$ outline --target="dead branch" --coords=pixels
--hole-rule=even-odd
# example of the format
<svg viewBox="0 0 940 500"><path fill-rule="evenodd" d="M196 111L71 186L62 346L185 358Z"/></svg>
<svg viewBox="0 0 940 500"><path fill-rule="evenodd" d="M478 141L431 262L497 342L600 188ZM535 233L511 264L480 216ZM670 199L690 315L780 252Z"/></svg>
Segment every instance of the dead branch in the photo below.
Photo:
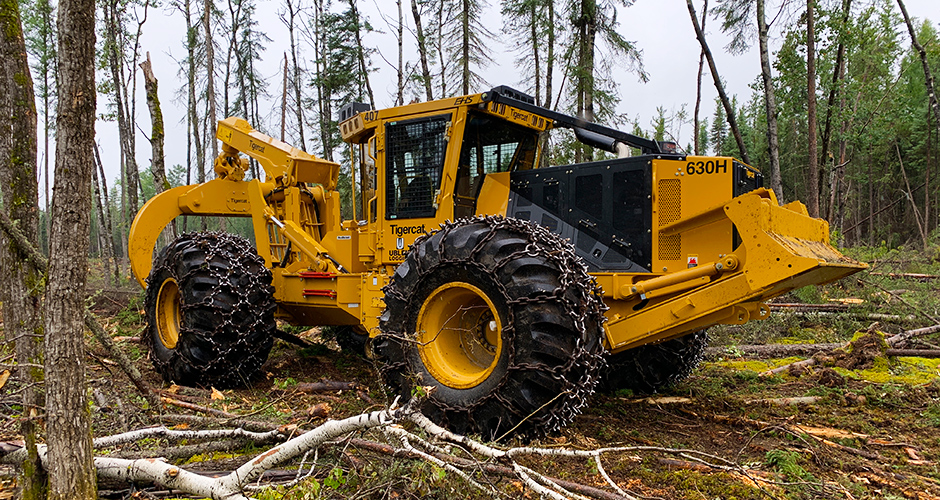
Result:
<svg viewBox="0 0 940 500"><path fill-rule="evenodd" d="M929 320L935 325L940 324L940 321L927 313L918 307L908 302L901 297L900 294L891 294L895 298L899 300L909 308L918 314ZM885 292L890 294L888 290L874 282L858 278L859 282L873 286Z"/></svg>
<svg viewBox="0 0 940 500"><path fill-rule="evenodd" d="M336 392L350 390L357 390L362 388L358 383L354 382L330 381L319 381L321 382L309 383L298 383L294 388L301 392L309 393L332 392Z"/></svg>
<svg viewBox="0 0 940 500"><path fill-rule="evenodd" d="M777 398L750 400L745 402L748 404L766 404L778 406L793 406L810 404L814 404L824 398L817 396L806 396L804 397L797 397Z"/></svg>
<svg viewBox="0 0 940 500"><path fill-rule="evenodd" d="M840 303L820 304L794 303L771 303L767 305L773 312L786 310L797 311L819 311L836 312L849 311L849 305Z"/></svg>
<svg viewBox="0 0 940 500"><path fill-rule="evenodd" d="M940 350L932 349L886 349L886 356L893 357L911 357L934 358L940 358Z"/></svg>
<svg viewBox="0 0 940 500"><path fill-rule="evenodd" d="M164 396L161 396L160 399L163 403L178 407L221 417L235 419L239 418L240 416L228 412L186 402Z"/></svg>
<svg viewBox="0 0 940 500"><path fill-rule="evenodd" d="M818 352L827 352L845 345L840 343L822 343L818 344L775 344L710 347L706 349L706 356L711 359L716 359L720 357L739 357L753 359L783 358L792 356L807 355L812 355Z"/></svg>
<svg viewBox="0 0 940 500"><path fill-rule="evenodd" d="M285 437L279 428L266 432L253 432L241 428L214 430L180 430L159 426L132 431L124 433L95 439L93 443L96 449L112 447L133 442L150 437L160 437L175 441L186 439L191 440L233 438L245 439L260 443L266 443Z"/></svg>
<svg viewBox="0 0 940 500"><path fill-rule="evenodd" d="M297 430L297 426L287 425L280 425L263 422L247 420L242 418L237 418L233 419L229 418L225 419L213 417L191 415L169 414L165 414L158 417L161 421L172 423L181 423L193 425L227 425L245 429L250 431L261 432L269 431L277 429L285 433L291 432Z"/></svg>
<svg viewBox="0 0 940 500"><path fill-rule="evenodd" d="M940 279L940 275L931 275L919 273L893 273L871 272L868 275L877 276L882 276L900 279L908 279L918 281L930 281Z"/></svg>

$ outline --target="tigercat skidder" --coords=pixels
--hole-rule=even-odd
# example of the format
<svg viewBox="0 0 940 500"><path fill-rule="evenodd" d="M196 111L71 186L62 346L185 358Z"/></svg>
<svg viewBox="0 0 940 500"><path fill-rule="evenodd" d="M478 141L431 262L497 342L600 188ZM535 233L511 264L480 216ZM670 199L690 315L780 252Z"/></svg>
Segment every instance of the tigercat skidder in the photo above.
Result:
<svg viewBox="0 0 940 500"><path fill-rule="evenodd" d="M799 201L781 207L757 170L730 157L698 157L676 153L673 147L539 107L528 96L503 86L488 92L380 110L354 103L341 110L340 132L351 150L351 219L340 216L339 164L319 159L253 130L246 121L232 117L218 123L222 152L215 161L215 180L174 188L152 198L138 213L130 234L130 256L135 277L145 286L151 360L165 379L179 384L226 386L246 383L268 357L277 318L296 325L334 325L341 345L373 356L388 387L407 400L416 386L433 386L421 410L453 430L498 438L510 433L535 434L566 424L597 387L651 391L688 375L706 350L705 328L717 324L739 324L768 317L765 301L795 288L832 281L866 268L830 247L827 222L809 217ZM179 215L250 218L255 242L219 232L184 234L153 256L159 233ZM568 128L585 144L610 152L611 159L561 166L544 166L544 136L552 128ZM264 179L244 180L250 157L264 167Z"/></svg>

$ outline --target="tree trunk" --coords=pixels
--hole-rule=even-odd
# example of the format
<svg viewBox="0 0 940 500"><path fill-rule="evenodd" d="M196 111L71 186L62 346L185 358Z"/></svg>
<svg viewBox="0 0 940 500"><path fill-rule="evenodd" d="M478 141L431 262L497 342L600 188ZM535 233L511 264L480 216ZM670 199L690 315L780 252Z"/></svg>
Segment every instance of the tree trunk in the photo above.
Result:
<svg viewBox="0 0 940 500"><path fill-rule="evenodd" d="M214 84L214 44L211 31L211 12L212 0L204 0L204 6L203 25L205 40L207 79L207 88L208 116L210 129L214 131L217 125L216 103L215 102L216 98ZM211 146L211 157L213 162L218 155L218 149L217 142L214 137L205 137Z"/></svg>
<svg viewBox="0 0 940 500"><path fill-rule="evenodd" d="M109 235L105 221L105 206L102 200L102 194L96 167L92 167L93 200L95 207L96 220L98 229L97 233L98 237L99 255L103 263L105 283L107 283L112 275L112 252L113 248L109 243L110 233ZM96 153L96 161L99 159Z"/></svg>
<svg viewBox="0 0 940 500"><path fill-rule="evenodd" d="M532 52L534 72L535 94L535 102L538 103L542 102L541 95L541 65L539 45L538 15L540 7L534 3L528 6L530 22L529 29L529 34Z"/></svg>
<svg viewBox="0 0 940 500"><path fill-rule="evenodd" d="M191 124L192 141L195 149L197 173L196 177L199 184L205 182L205 144L200 138L200 126L201 122L198 115L198 102L196 94L196 66L197 28L191 21L191 0L186 0L184 5L187 33L187 45L188 59L187 78L188 100L188 120ZM201 229L206 230L206 220L203 216L201 220ZM188 219L183 218L184 231L189 230L186 226ZM188 175L192 174L188 170Z"/></svg>
<svg viewBox="0 0 940 500"><path fill-rule="evenodd" d="M45 302L45 323L46 411L50 500L96 499L96 472L93 466L89 407L86 396L83 310L86 279L86 265L75 265L87 259L96 93L94 80L95 58L95 12L93 0L60 0L59 5L59 39L60 71L54 192L47 292Z"/></svg>
<svg viewBox="0 0 940 500"><path fill-rule="evenodd" d="M721 102L725 110L726 118L731 129L742 158L746 164L751 164L751 162L739 128L738 127L735 112L726 94L718 72L717 68L701 27L699 25L695 10L691 0L687 0L687 5L696 35L704 52Z"/></svg>
<svg viewBox="0 0 940 500"><path fill-rule="evenodd" d="M25 235L33 241L38 241L39 229L36 132L37 122L34 93L18 4L14 0L0 1L0 85L5 90L0 96L0 114L8 118L0 123L0 173L0 191L4 209ZM36 446L38 417L42 406L42 394L39 388L43 380L42 365L42 275L32 268L4 233L0 232L0 299L3 304L6 341L13 341L17 365L16 376L22 385L22 414L19 430L23 437L28 455L21 469L20 498L30 500L44 498L45 479Z"/></svg>
<svg viewBox="0 0 940 500"><path fill-rule="evenodd" d="M281 110L281 130L280 139L283 143L286 139L285 135L286 133L286 115L287 103L288 81L288 61L286 52L284 53L283 72L283 80Z"/></svg>
<svg viewBox="0 0 940 500"><path fill-rule="evenodd" d="M287 0L288 16L288 26L290 38L293 75L292 87L294 92L295 104L295 113L298 127L299 137L299 149L306 151L304 132L303 104L302 99L302 86L300 70L297 58L297 48L294 36L294 19L297 13L294 9L290 0Z"/></svg>
<svg viewBox="0 0 940 500"><path fill-rule="evenodd" d="M597 26L596 22L597 6L595 0L581 0L578 5L578 15L575 21L576 32L578 47L578 60L575 68L576 94L576 116L589 122L594 122L594 109L593 105L594 95L594 47ZM588 149L579 145L575 151L575 162L579 163L592 160L592 154Z"/></svg>
<svg viewBox="0 0 940 500"><path fill-rule="evenodd" d="M101 160L98 146L95 144L94 148L95 162L97 166L94 182L97 190L99 179L101 187L101 195L96 197L99 201L99 208L106 237L107 251L107 255L113 265L110 269L113 274L113 283L116 288L120 285L120 281L118 260L116 257L117 252L114 245L114 238L112 218L110 212L106 174Z"/></svg>
<svg viewBox="0 0 940 500"><path fill-rule="evenodd" d="M554 6L555 0L547 0L547 43L545 87L545 99L543 107L551 110L552 100L553 73L555 60L555 21Z"/></svg>
<svg viewBox="0 0 940 500"><path fill-rule="evenodd" d="M440 97L444 98L448 96L447 83L447 68L443 45L445 17L444 12L445 2L440 1L436 3L438 7L435 29L436 27L436 32L435 36L437 53L439 58L440 70L440 76L441 88Z"/></svg>
<svg viewBox="0 0 940 500"><path fill-rule="evenodd" d="M365 52L361 35L361 24L356 4L356 0L348 0L355 25L355 31L356 53L363 82L365 86L369 100L369 102L373 109L375 108L375 102L373 92L368 74L368 67L365 58ZM400 0L399 3L399 18L401 18L400 11Z"/></svg>
<svg viewBox="0 0 940 500"><path fill-rule="evenodd" d="M204 5L203 26L205 39L206 61L206 66L207 70L206 74L207 84L206 96L208 108L207 112L208 128L205 138L211 147L211 160L213 163L218 154L218 145L215 136L217 125L216 100L214 81L214 43L211 30L211 9L213 5L213 0L204 0ZM226 217L218 217L219 230L226 231ZM202 217L204 226L206 222L206 217Z"/></svg>
<svg viewBox="0 0 940 500"><path fill-rule="evenodd" d="M127 123L129 118L125 115L126 108L124 96L123 57L118 40L118 34L121 26L117 11L117 0L108 0L102 4L102 8L105 27L105 49L107 53L109 70L111 74L118 127L121 167L122 213L123 227L130 227L130 223L137 208L137 191L132 173L136 166L128 135L133 132Z"/></svg>
<svg viewBox="0 0 940 500"><path fill-rule="evenodd" d="M166 179L164 149L164 125L162 112L158 94L158 82L152 70L152 65L149 52L146 61L140 64L144 77L147 101L151 116L152 124L151 140L152 150L152 162L151 169L156 194L161 193L170 187Z"/></svg>
<svg viewBox="0 0 940 500"><path fill-rule="evenodd" d="M817 125L816 86L815 50L815 17L814 0L807 0L807 10L806 14L807 28L807 137L808 155L807 208L810 216L819 218L820 212L820 175L818 161Z"/></svg>
<svg viewBox="0 0 940 500"><path fill-rule="evenodd" d="M471 75L470 66L470 27L469 4L470 0L461 0L460 24L461 34L461 44L460 48L461 58L461 91L465 95L470 93L470 79Z"/></svg>
<svg viewBox="0 0 940 500"><path fill-rule="evenodd" d="M396 0L398 16L397 39L398 47L397 56L398 54L397 77L396 100L396 106L404 105L404 91L405 81L404 77L405 67L403 51L404 21L402 7L402 0Z"/></svg>
<svg viewBox="0 0 940 500"><path fill-rule="evenodd" d="M775 192L779 202L783 202L785 198L780 170L779 147L776 98L771 68L768 38L769 27L766 22L765 7L765 0L757 0L757 15L759 46L762 79L764 90L765 111L767 122L768 151L770 159L770 188Z"/></svg>
<svg viewBox="0 0 940 500"><path fill-rule="evenodd" d="M416 0L411 0L411 8L415 23L417 41L422 73L422 82L425 89L427 102L433 100L432 84L428 61L426 40L421 21L421 17Z"/></svg>
<svg viewBox="0 0 940 500"><path fill-rule="evenodd" d="M696 99L693 118L694 144L694 155L702 155L699 130L700 126L700 121L699 117L702 95L702 73L704 68L705 56L704 48L700 53L697 76ZM708 9L708 0L704 0L703 10L701 24L703 30L705 29ZM763 0L758 0L760 6ZM761 7L757 7L759 13Z"/></svg>
<svg viewBox="0 0 940 500"><path fill-rule="evenodd" d="M842 94L839 87L844 78L845 72L845 59L846 45L844 39L850 16L851 0L843 0L843 17L841 23L835 68L833 69L832 86L828 97L822 144L823 151L820 157L825 161L829 157L832 129L832 117L836 102L836 97ZM832 168L830 175L829 197L826 209L826 217L831 223L835 215L835 205L841 177L839 170L843 168L841 161Z"/></svg>
<svg viewBox="0 0 940 500"><path fill-rule="evenodd" d="M912 45L919 54L925 76L925 84L930 106L934 114L935 124L939 132L940 130L940 106L935 91L934 78L929 66L927 54L924 48L917 40L913 25L903 0L897 0L902 13L912 41Z"/></svg>

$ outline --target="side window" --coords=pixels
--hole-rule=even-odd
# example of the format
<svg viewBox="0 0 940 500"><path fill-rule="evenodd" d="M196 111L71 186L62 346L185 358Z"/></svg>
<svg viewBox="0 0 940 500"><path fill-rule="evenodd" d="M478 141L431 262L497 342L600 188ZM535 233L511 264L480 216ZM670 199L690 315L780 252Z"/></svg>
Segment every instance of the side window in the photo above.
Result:
<svg viewBox="0 0 940 500"><path fill-rule="evenodd" d="M432 217L437 213L433 205L436 193L440 186L446 150L446 132L450 114L441 116L385 124L386 142L386 202L388 219Z"/></svg>

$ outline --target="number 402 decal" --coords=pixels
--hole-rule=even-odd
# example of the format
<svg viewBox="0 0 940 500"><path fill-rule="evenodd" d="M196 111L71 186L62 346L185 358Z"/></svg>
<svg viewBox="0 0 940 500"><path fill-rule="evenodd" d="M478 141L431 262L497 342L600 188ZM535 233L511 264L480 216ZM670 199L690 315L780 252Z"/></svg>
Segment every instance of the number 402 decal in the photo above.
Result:
<svg viewBox="0 0 940 500"><path fill-rule="evenodd" d="M728 161L724 160L716 161L712 160L706 161L695 161L697 162L689 161L686 167L686 174L691 175L696 175L722 173L727 173Z"/></svg>

